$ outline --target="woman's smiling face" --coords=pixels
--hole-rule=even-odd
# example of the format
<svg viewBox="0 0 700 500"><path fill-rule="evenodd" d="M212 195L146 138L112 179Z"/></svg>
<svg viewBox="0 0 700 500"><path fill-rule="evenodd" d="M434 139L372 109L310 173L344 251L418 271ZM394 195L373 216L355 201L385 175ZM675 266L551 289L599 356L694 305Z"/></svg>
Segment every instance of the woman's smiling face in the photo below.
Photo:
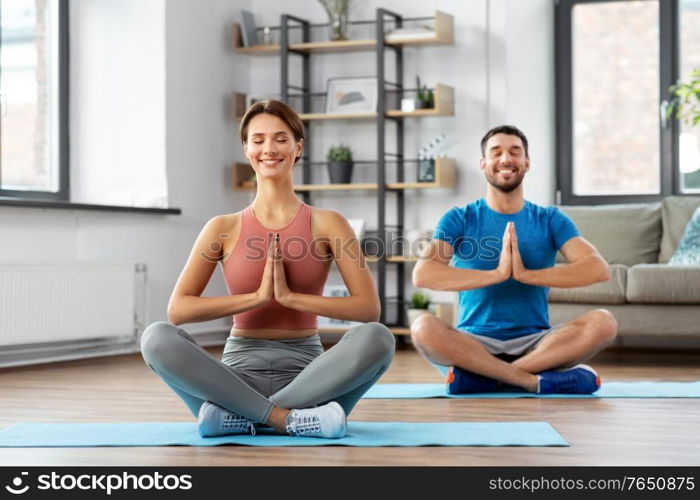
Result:
<svg viewBox="0 0 700 500"><path fill-rule="evenodd" d="M292 131L284 121L276 116L265 113L256 116L250 121L247 138L244 144L244 153L249 160L259 178L273 178L285 175L291 175L291 171L297 158L301 156L303 140L296 142Z"/></svg>

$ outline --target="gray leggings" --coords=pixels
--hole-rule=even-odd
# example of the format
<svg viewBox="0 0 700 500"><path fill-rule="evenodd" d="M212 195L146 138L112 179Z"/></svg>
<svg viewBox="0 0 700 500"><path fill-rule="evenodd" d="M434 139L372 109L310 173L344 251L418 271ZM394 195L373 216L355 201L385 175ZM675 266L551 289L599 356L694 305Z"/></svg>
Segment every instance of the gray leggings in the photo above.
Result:
<svg viewBox="0 0 700 500"><path fill-rule="evenodd" d="M306 408L336 400L348 414L367 390L374 384L387 369L393 357L395 341L389 330L381 323L368 323L350 329L335 346L322 354L318 340L300 339L276 341L268 340L244 339L242 343L261 344L255 353L240 354L242 359L266 359L281 349L301 350L309 364L301 363L296 370L288 367L280 371L275 370L273 362L264 366L273 381L268 386L276 391L271 394L253 381L261 379L255 376L255 368L247 369L236 361L236 348L230 348L228 341L224 357L229 364L217 360L195 342L186 331L167 322L157 322L147 327L141 338L141 352L146 363L185 403L195 417L204 401L209 401L259 423L266 423L274 406L289 409ZM272 345L278 344L273 351L265 352L265 343Z"/></svg>

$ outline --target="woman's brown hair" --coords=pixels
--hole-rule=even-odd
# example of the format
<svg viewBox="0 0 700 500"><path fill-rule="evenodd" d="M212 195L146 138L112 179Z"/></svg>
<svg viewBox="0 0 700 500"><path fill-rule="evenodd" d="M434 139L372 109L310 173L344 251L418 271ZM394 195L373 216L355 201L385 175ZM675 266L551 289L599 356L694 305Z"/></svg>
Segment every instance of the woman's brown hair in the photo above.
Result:
<svg viewBox="0 0 700 500"><path fill-rule="evenodd" d="M294 136L295 141L298 142L304 139L305 131L303 122L295 111L289 106L282 102L274 100L262 100L250 106L242 118L239 131L242 143L246 144L250 121L256 116L264 113L278 117L290 128Z"/></svg>

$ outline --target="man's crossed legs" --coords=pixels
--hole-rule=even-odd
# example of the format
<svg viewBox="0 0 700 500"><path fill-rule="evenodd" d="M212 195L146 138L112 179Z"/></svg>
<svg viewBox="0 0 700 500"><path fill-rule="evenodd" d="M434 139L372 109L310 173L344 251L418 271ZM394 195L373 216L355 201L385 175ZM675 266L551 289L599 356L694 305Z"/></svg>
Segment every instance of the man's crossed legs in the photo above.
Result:
<svg viewBox="0 0 700 500"><path fill-rule="evenodd" d="M526 342L521 343L522 352L499 352L492 346L487 346L475 336L459 331L431 314L425 314L418 317L411 326L411 338L418 351L431 363L448 367L455 367L450 376L476 377L477 382L483 382L486 390L479 392L489 392L489 379L508 385L522 388L530 392L558 392L556 387L550 387L550 381L559 386L571 384L572 377L582 374L571 369L569 373L553 371L572 367L588 359L615 339L617 332L617 324L612 314L603 308L589 312L567 323L532 337L530 345ZM511 362L498 358L500 354L520 356ZM567 392L593 392L597 386L591 390L572 390ZM590 370L596 380L598 376L587 367L576 370Z"/></svg>

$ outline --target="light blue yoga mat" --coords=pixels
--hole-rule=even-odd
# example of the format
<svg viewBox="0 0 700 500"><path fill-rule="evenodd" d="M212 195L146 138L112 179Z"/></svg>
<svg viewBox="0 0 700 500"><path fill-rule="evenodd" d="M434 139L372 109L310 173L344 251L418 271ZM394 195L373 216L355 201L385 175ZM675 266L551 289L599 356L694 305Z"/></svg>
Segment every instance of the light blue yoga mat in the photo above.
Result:
<svg viewBox="0 0 700 500"><path fill-rule="evenodd" d="M198 434L194 423L20 423L0 430L0 447L80 447L125 446L134 447L183 445L188 446L213 446L229 444L253 446L326 446L330 445L368 447L395 446L407 447L426 446L568 446L568 442L547 422L458 422L436 423L382 422L348 422L347 436L340 439L328 439L286 436L274 434L269 431L255 435L236 435L208 438L201 438Z"/></svg>
<svg viewBox="0 0 700 500"><path fill-rule="evenodd" d="M569 394L539 395L527 392L502 392L448 395L444 384L376 384L362 397L370 399L410 399L433 398L575 398L700 398L700 381L692 382L645 382L604 382L599 390L591 395Z"/></svg>

